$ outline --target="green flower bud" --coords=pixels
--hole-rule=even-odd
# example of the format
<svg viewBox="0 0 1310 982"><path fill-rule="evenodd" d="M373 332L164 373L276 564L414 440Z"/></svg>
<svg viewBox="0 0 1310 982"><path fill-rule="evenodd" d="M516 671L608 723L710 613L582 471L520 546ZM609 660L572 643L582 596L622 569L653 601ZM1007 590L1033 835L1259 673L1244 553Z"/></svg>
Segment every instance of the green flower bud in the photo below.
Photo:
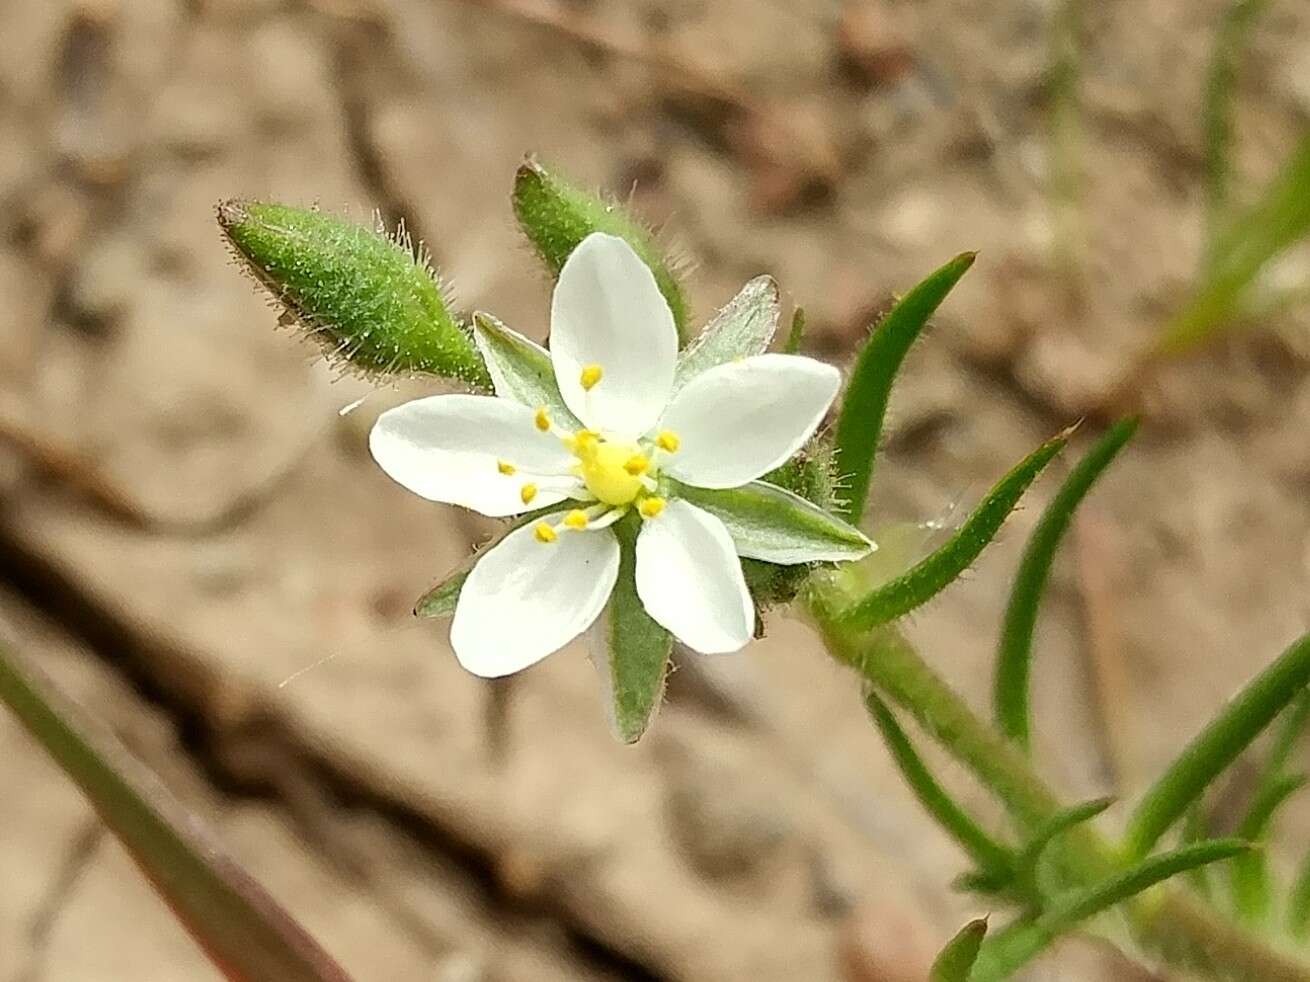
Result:
<svg viewBox="0 0 1310 982"><path fill-rule="evenodd" d="M422 248L416 251L403 231L396 238L320 212L275 204L232 200L218 204L218 223L242 265L285 309L284 322L298 324L321 345L330 361L348 365L369 375L428 374L456 380L478 388L490 388L490 379L472 337L451 311Z"/></svg>
<svg viewBox="0 0 1310 982"><path fill-rule="evenodd" d="M650 268L662 293L672 312L681 337L685 340L690 336L689 311L683 292L670 266L657 247L650 232L616 203L570 185L529 157L517 171L513 196L513 208L520 225L553 276L557 275L571 252L591 233L604 232L624 239Z"/></svg>

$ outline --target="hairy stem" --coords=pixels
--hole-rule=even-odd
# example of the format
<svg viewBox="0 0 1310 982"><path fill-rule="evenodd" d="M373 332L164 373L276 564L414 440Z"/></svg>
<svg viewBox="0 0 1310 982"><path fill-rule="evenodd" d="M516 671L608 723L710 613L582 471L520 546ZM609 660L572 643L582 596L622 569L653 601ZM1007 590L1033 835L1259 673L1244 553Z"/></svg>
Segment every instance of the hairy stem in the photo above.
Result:
<svg viewBox="0 0 1310 982"><path fill-rule="evenodd" d="M921 727L967 768L1003 803L1016 823L1030 833L1064 807L1058 795L1037 775L1024 755L989 724L983 721L893 627L860 631L840 622L833 614L844 606L844 597L831 595L833 587L819 584L808 597L809 610L832 656L856 670L886 697L912 715ZM1246 982L1310 982L1310 963L1278 951L1177 886L1169 884L1125 907L1140 942L1175 966L1205 973L1208 977ZM1123 849L1082 824L1063 837L1057 864L1071 886L1089 884L1120 865Z"/></svg>

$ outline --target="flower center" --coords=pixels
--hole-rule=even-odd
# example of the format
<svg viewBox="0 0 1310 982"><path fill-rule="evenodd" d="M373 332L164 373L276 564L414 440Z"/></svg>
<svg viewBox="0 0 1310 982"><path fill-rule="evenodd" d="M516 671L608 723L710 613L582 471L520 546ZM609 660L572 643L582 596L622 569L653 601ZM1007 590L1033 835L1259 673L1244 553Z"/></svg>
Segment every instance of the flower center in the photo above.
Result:
<svg viewBox="0 0 1310 982"><path fill-rule="evenodd" d="M578 472L587 488L599 501L612 506L628 505L647 489L642 479L651 464L639 446L633 443L605 442L587 434L578 434L574 451L579 461Z"/></svg>

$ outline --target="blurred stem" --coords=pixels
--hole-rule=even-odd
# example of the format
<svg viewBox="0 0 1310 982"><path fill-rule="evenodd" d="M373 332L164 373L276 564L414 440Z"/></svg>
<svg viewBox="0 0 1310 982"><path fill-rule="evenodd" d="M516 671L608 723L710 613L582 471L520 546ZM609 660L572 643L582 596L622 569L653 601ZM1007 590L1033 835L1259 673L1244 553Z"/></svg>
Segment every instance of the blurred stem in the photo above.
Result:
<svg viewBox="0 0 1310 982"><path fill-rule="evenodd" d="M833 615L849 602L829 583L817 582L807 598L808 610L833 657L859 672L879 692L914 717L918 724L994 793L1020 827L1031 833L1061 810L1062 801L1011 742L978 716L893 626L861 631L839 621ZM1139 941L1177 967L1199 972L1213 978L1257 982L1310 982L1310 964L1274 949L1172 883L1124 906ZM1122 866L1123 849L1084 824L1070 830L1058 843L1057 866L1070 885L1088 885Z"/></svg>
<svg viewBox="0 0 1310 982"><path fill-rule="evenodd" d="M1049 108L1050 142L1050 187L1055 227L1054 258L1072 297L1081 298L1083 258L1083 234L1081 208L1083 142L1081 129L1079 93L1082 0L1061 0L1055 12L1051 29L1050 96Z"/></svg>

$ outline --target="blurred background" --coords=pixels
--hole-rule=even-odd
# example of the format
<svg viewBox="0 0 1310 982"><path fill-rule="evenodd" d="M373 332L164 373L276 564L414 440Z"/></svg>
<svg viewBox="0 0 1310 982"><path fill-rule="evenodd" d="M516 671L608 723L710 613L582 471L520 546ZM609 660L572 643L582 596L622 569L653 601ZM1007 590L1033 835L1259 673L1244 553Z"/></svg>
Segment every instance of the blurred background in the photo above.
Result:
<svg viewBox="0 0 1310 982"><path fill-rule="evenodd" d="M854 679L822 652L804 625L775 613L766 639L735 658L680 660L661 717L635 748L610 738L592 667L576 647L499 686L465 675L449 651L444 623L415 621L411 603L491 527L405 493L370 463L364 438L377 412L432 387L343 379L286 330L227 256L213 219L220 198L268 198L406 226L427 244L463 309L484 308L536 338L544 335L550 284L516 231L507 197L524 152L629 201L684 263L698 322L765 271L810 315L809 352L842 360L896 295L961 250L981 250L900 381L869 527L893 538L910 522L948 520L1044 438L1083 417L1078 452L1120 404L1146 410L1144 430L1094 494L1064 552L1038 630L1036 749L1049 776L1069 797L1134 796L1234 688L1307 629L1310 609L1310 303L1286 303L1188 356L1134 368L1193 290L1206 239L1206 81L1229 3L1217 0L1061 4L1050 0L670 0L0 0L0 634L117 732L359 979L901 982L922 977L932 954L979 904L948 889L965 860L917 808L864 715ZM212 979L216 976L69 783L5 712L0 715L0 982ZM1253 200L1310 126L1310 5L1270 0L1245 39L1234 78L1233 196ZM1058 473L1047 475L973 574L914 617L911 632L929 660L986 709L992 652L1009 576ZM1145 978L1092 942L1070 941L1031 972L1034 979ZM1310 844L1310 808L1284 816L1277 864ZM1310 257L1292 249L1269 274L1291 291L1310 284ZM1239 765L1222 799L1239 801L1251 768ZM957 768L942 766L967 800L986 804Z"/></svg>

